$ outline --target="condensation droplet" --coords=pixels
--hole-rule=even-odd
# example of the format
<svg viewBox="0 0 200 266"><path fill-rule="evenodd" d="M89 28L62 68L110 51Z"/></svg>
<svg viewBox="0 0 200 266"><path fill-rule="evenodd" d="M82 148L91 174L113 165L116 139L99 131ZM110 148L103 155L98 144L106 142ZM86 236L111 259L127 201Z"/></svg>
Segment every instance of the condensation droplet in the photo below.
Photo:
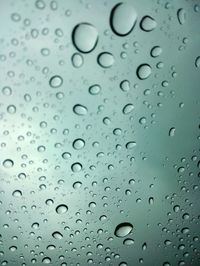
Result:
<svg viewBox="0 0 200 266"><path fill-rule="evenodd" d="M199 68L200 66L200 56L198 56L195 60L195 64L196 68Z"/></svg>
<svg viewBox="0 0 200 266"><path fill-rule="evenodd" d="M9 168L13 167L14 163L11 159L7 159L3 161L3 165L5 168Z"/></svg>
<svg viewBox="0 0 200 266"><path fill-rule="evenodd" d="M85 145L85 141L82 139L78 139L74 140L73 144L73 148L77 150L78 150L82 149Z"/></svg>
<svg viewBox="0 0 200 266"><path fill-rule="evenodd" d="M17 190L13 191L12 195L15 197L21 197L22 196L22 192L20 190Z"/></svg>
<svg viewBox="0 0 200 266"><path fill-rule="evenodd" d="M73 43L77 50L78 50L83 53L88 53L92 51L96 47L98 40L98 34L97 30L92 24L86 23L79 23L74 29L72 33L72 39Z"/></svg>
<svg viewBox="0 0 200 266"><path fill-rule="evenodd" d="M141 29L144 31L149 32L155 29L157 25L156 21L150 16L144 16L141 21L140 24Z"/></svg>
<svg viewBox="0 0 200 266"><path fill-rule="evenodd" d="M111 28L115 34L119 35L120 36L125 36L129 34L133 29L136 23L137 19L137 14L134 8L130 4L124 3L117 3L119 4L115 5L111 12L110 18L110 22Z"/></svg>
<svg viewBox="0 0 200 266"><path fill-rule="evenodd" d="M63 80L61 76L57 75L56 75L52 77L51 78L49 82L50 86L53 88L58 88L59 87L63 84Z"/></svg>
<svg viewBox="0 0 200 266"><path fill-rule="evenodd" d="M185 23L186 19L186 13L184 9L183 8L179 8L181 9L178 9L177 13L177 17L180 24L183 25Z"/></svg>
<svg viewBox="0 0 200 266"><path fill-rule="evenodd" d="M72 163L71 168L74 173L79 172L82 170L82 165L78 162L77 162L73 164Z"/></svg>
<svg viewBox="0 0 200 266"><path fill-rule="evenodd" d="M74 113L81 116L86 115L88 111L86 107L82 105L78 104L76 104L73 108Z"/></svg>
<svg viewBox="0 0 200 266"><path fill-rule="evenodd" d="M120 237L124 237L128 235L132 231L133 227L134 226L130 223L126 222L122 223L121 223L118 225L117 226L114 233L116 235L114 236Z"/></svg>
<svg viewBox="0 0 200 266"><path fill-rule="evenodd" d="M113 66L111 65L113 65L115 61L114 57L111 53L107 52L103 52L99 54L97 58L97 61L100 66L104 68L109 68Z"/></svg>
<svg viewBox="0 0 200 266"><path fill-rule="evenodd" d="M138 78L142 80L146 79L151 75L152 71L151 66L147 64L141 64L137 69L136 73L137 73Z"/></svg>
<svg viewBox="0 0 200 266"><path fill-rule="evenodd" d="M52 236L56 239L60 240L64 237L63 236L60 232L56 231L52 233Z"/></svg>
<svg viewBox="0 0 200 266"><path fill-rule="evenodd" d="M124 106L122 112L126 115L133 111L134 107L133 104L128 104Z"/></svg>
<svg viewBox="0 0 200 266"><path fill-rule="evenodd" d="M170 128L169 132L169 136L172 137L175 135L175 128L173 127L171 128Z"/></svg>
<svg viewBox="0 0 200 266"><path fill-rule="evenodd" d="M68 210L68 206L64 204L61 204L56 207L56 212L59 214L63 214L67 212Z"/></svg>
<svg viewBox="0 0 200 266"><path fill-rule="evenodd" d="M97 84L95 84L89 87L89 93L92 95L98 95L99 94L101 90L101 86Z"/></svg>
<svg viewBox="0 0 200 266"><path fill-rule="evenodd" d="M74 53L72 56L71 61L72 59L72 64L75 68L79 68L83 65L84 61L83 56L82 55L78 53Z"/></svg>

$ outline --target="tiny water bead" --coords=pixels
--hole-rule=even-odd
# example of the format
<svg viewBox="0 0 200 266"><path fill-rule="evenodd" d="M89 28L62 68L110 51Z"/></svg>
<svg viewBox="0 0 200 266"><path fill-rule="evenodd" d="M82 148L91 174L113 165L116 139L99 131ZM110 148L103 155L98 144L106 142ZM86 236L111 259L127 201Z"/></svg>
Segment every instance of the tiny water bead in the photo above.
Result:
<svg viewBox="0 0 200 266"><path fill-rule="evenodd" d="M59 214L63 214L67 212L68 210L68 206L64 204L61 204L56 207L56 212Z"/></svg>
<svg viewBox="0 0 200 266"><path fill-rule="evenodd" d="M140 64L142 65L138 66L136 73L137 73L138 78L142 80L146 79L151 75L152 71L151 66L147 64Z"/></svg>
<svg viewBox="0 0 200 266"><path fill-rule="evenodd" d="M73 183L73 187L74 189L78 189L82 186L82 182L78 181Z"/></svg>
<svg viewBox="0 0 200 266"><path fill-rule="evenodd" d="M115 236L120 237L124 237L131 233L132 229L133 229L133 225L132 224L128 222L123 222L125 223L121 223L117 225L114 232Z"/></svg>
<svg viewBox="0 0 200 266"><path fill-rule="evenodd" d="M144 16L141 21L140 24L141 29L144 31L148 32L152 31L156 28L157 24L155 20L150 16Z"/></svg>
<svg viewBox="0 0 200 266"><path fill-rule="evenodd" d="M99 54L97 58L97 61L100 66L104 68L111 68L115 61L114 56L113 57L112 53L108 52L103 52Z"/></svg>
<svg viewBox="0 0 200 266"><path fill-rule="evenodd" d="M92 24L86 23L81 23L76 26L75 27L72 33L72 39L73 43L77 50L78 50L83 53L88 53L92 51L96 47L98 40L98 34L97 30Z"/></svg>
<svg viewBox="0 0 200 266"><path fill-rule="evenodd" d="M111 28L115 34L119 35L120 36L125 36L131 33L136 23L137 19L137 14L133 6L127 3L123 3L121 2L114 6L111 12L110 17L110 22Z"/></svg>
<svg viewBox="0 0 200 266"><path fill-rule="evenodd" d="M50 86L53 88L57 88L61 87L62 83L63 85L63 80L61 76L57 75L53 76L52 76L49 81Z"/></svg>

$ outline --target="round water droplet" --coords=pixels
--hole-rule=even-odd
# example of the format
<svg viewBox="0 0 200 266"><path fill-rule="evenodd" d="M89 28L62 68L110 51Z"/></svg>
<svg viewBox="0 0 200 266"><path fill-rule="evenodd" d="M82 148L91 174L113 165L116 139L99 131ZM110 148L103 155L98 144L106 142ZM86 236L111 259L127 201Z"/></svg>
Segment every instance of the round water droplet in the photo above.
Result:
<svg viewBox="0 0 200 266"><path fill-rule="evenodd" d="M146 79L151 75L152 71L151 66L147 64L141 64L137 69L136 73L137 73L138 78L142 80Z"/></svg>
<svg viewBox="0 0 200 266"><path fill-rule="evenodd" d="M151 53L152 58L153 56L154 58L159 56L162 52L162 48L159 46L154 46L151 50L150 55Z"/></svg>
<svg viewBox="0 0 200 266"><path fill-rule="evenodd" d="M31 227L34 229L38 229L39 227L39 223L33 223Z"/></svg>
<svg viewBox="0 0 200 266"><path fill-rule="evenodd" d="M12 93L12 89L11 88L6 86L7 87L3 87L2 89L2 93L6 96L10 96Z"/></svg>
<svg viewBox="0 0 200 266"><path fill-rule="evenodd" d="M13 167L14 163L11 159L7 159L3 161L3 165L5 168L9 168Z"/></svg>
<svg viewBox="0 0 200 266"><path fill-rule="evenodd" d="M198 56L195 60L195 65L198 69L200 66L200 56Z"/></svg>
<svg viewBox="0 0 200 266"><path fill-rule="evenodd" d="M137 19L137 14L133 6L127 3L117 3L119 4L115 5L111 12L110 19L110 24L112 29L114 33L120 36L125 36L129 34L133 29L136 23Z"/></svg>
<svg viewBox="0 0 200 266"><path fill-rule="evenodd" d="M82 55L78 53L74 53L72 56L71 61L72 59L72 64L75 68L79 68L83 65L84 61L83 56Z"/></svg>
<svg viewBox="0 0 200 266"><path fill-rule="evenodd" d="M111 53L107 52L102 52L104 53L100 53L97 58L97 61L100 66L104 68L109 68L113 65L115 60L114 61L114 57Z"/></svg>
<svg viewBox="0 0 200 266"><path fill-rule="evenodd" d="M128 114L133 111L134 107L132 104L129 104L125 105L122 111L124 114Z"/></svg>
<svg viewBox="0 0 200 266"><path fill-rule="evenodd" d="M7 108L7 112L10 114L15 114L16 112L16 106L14 105L9 105Z"/></svg>
<svg viewBox="0 0 200 266"><path fill-rule="evenodd" d="M186 13L184 9L183 8L179 8L181 9L178 9L177 13L177 17L180 24L183 25L185 23L186 19Z"/></svg>
<svg viewBox="0 0 200 266"><path fill-rule="evenodd" d="M51 259L48 257L44 257L42 260L43 263L46 264L50 264L51 263Z"/></svg>
<svg viewBox="0 0 200 266"><path fill-rule="evenodd" d="M100 85L96 84L95 84L89 87L89 93L92 95L96 95L100 93L101 89Z"/></svg>
<svg viewBox="0 0 200 266"><path fill-rule="evenodd" d="M49 82L50 86L53 88L58 88L59 87L63 84L63 80L61 76L57 75L56 75L52 77L51 78Z"/></svg>
<svg viewBox="0 0 200 266"><path fill-rule="evenodd" d="M82 24L78 24L74 29L72 33L72 39L73 43L77 50L78 50L83 53L88 53L92 51L96 47L98 40L98 34L97 30L92 24L86 23L80 23Z"/></svg>
<svg viewBox="0 0 200 266"><path fill-rule="evenodd" d="M127 92L130 90L130 82L128 80L124 80L120 83L120 87L122 91Z"/></svg>
<svg viewBox="0 0 200 266"><path fill-rule="evenodd" d="M86 107L82 105L78 104L76 104L73 108L74 113L78 115L82 115L80 116L86 115L88 111Z"/></svg>
<svg viewBox="0 0 200 266"><path fill-rule="evenodd" d="M82 165L78 162L77 162L73 164L72 163L71 168L74 173L79 172L82 170Z"/></svg>
<svg viewBox="0 0 200 266"><path fill-rule="evenodd" d="M61 204L56 207L56 212L59 214L63 214L67 212L68 210L68 206L64 204Z"/></svg>
<svg viewBox="0 0 200 266"><path fill-rule="evenodd" d="M63 236L60 232L56 231L52 233L52 236L56 239L57 239L61 240L63 237Z"/></svg>
<svg viewBox="0 0 200 266"><path fill-rule="evenodd" d="M75 189L79 189L82 185L83 184L79 181L75 182L74 181L73 188Z"/></svg>
<svg viewBox="0 0 200 266"><path fill-rule="evenodd" d="M141 29L147 32L149 32L155 29L157 25L156 21L150 16L144 16L141 21L140 24Z"/></svg>
<svg viewBox="0 0 200 266"><path fill-rule="evenodd" d="M22 196L22 192L20 190L17 190L13 191L12 195L15 197L21 197Z"/></svg>
<svg viewBox="0 0 200 266"><path fill-rule="evenodd" d="M77 150L78 150L82 149L85 145L85 141L82 139L78 139L74 140L73 144L73 148Z"/></svg>
<svg viewBox="0 0 200 266"><path fill-rule="evenodd" d="M132 231L133 227L133 225L131 223L125 222L123 223L122 223L118 225L117 226L114 233L116 235L114 236L120 237L124 237L128 235Z"/></svg>

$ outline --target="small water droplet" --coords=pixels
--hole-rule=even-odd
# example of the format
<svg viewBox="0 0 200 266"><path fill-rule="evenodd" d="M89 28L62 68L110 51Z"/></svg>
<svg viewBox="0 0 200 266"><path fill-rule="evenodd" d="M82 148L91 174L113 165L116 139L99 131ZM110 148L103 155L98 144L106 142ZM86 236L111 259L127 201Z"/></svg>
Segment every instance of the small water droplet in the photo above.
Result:
<svg viewBox="0 0 200 266"><path fill-rule="evenodd" d="M85 141L82 139L78 139L74 140L73 144L72 144L74 149L78 150L82 149L85 145Z"/></svg>
<svg viewBox="0 0 200 266"><path fill-rule="evenodd" d="M128 235L132 231L133 227L133 225L131 223L125 222L124 223L118 224L116 228L114 234L116 235L114 236L120 237L124 237Z"/></svg>
<svg viewBox="0 0 200 266"><path fill-rule="evenodd" d="M140 24L141 29L147 32L149 32L155 29L157 25L156 21L150 16L144 16L141 21Z"/></svg>
<svg viewBox="0 0 200 266"><path fill-rule="evenodd" d="M152 71L151 66L147 64L142 64L137 68L137 72L136 70L138 78L142 80L146 79L151 75Z"/></svg>
<svg viewBox="0 0 200 266"><path fill-rule="evenodd" d="M60 232L56 231L52 233L52 236L56 239L57 239L61 240L63 237L63 236Z"/></svg>
<svg viewBox="0 0 200 266"><path fill-rule="evenodd" d="M63 80L61 76L57 75L56 75L52 77L51 76L49 83L52 88L57 88L61 86L63 84Z"/></svg>
<svg viewBox="0 0 200 266"><path fill-rule="evenodd" d="M82 185L83 184L79 181L73 183L73 188L75 189L79 189Z"/></svg>
<svg viewBox="0 0 200 266"><path fill-rule="evenodd" d="M78 162L77 162L73 164L72 163L71 168L74 173L79 172L82 170L82 165Z"/></svg>
<svg viewBox="0 0 200 266"><path fill-rule="evenodd" d="M82 55L78 53L74 53L72 56L71 61L72 59L72 64L75 68L79 68L83 65L84 61L83 56Z"/></svg>
<svg viewBox="0 0 200 266"><path fill-rule="evenodd" d="M108 68L112 67L112 66L114 63L115 62L114 57L111 53L107 52L103 52L99 54L97 58L97 61L100 66L104 68Z"/></svg>
<svg viewBox="0 0 200 266"><path fill-rule="evenodd" d="M81 116L86 115L88 111L86 107L82 105L78 104L76 104L73 108L74 113Z"/></svg>
<svg viewBox="0 0 200 266"><path fill-rule="evenodd" d="M61 204L56 207L56 212L59 214L63 214L67 212L68 210L68 206L64 204Z"/></svg>
<svg viewBox="0 0 200 266"><path fill-rule="evenodd" d="M200 56L198 56L195 60L195 64L196 68L199 68L200 66Z"/></svg>
<svg viewBox="0 0 200 266"><path fill-rule="evenodd" d="M92 95L98 95L99 94L101 90L101 86L97 84L95 84L89 87L89 93Z"/></svg>
<svg viewBox="0 0 200 266"><path fill-rule="evenodd" d="M170 128L169 132L169 136L172 137L175 135L175 128L173 127L171 128Z"/></svg>
<svg viewBox="0 0 200 266"><path fill-rule="evenodd" d="M180 24L183 25L185 23L186 19L186 13L184 9L183 8L179 8L181 9L178 9L177 13L177 17Z"/></svg>
<svg viewBox="0 0 200 266"><path fill-rule="evenodd" d="M122 112L126 115L133 111L134 107L132 104L128 104L124 106Z"/></svg>

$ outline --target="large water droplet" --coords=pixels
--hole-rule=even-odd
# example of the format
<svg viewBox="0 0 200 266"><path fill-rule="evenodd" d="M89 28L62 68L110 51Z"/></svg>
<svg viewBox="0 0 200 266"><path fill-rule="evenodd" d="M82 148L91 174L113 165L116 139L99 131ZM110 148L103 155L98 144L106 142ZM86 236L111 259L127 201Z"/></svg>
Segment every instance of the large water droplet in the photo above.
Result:
<svg viewBox="0 0 200 266"><path fill-rule="evenodd" d="M117 237L124 237L128 235L132 231L133 227L133 225L131 223L125 222L123 223L122 223L118 225L117 226L114 233Z"/></svg>
<svg viewBox="0 0 200 266"><path fill-rule="evenodd" d="M50 264L51 263L51 259L48 257L44 257L42 260L43 263L46 264Z"/></svg>
<svg viewBox="0 0 200 266"><path fill-rule="evenodd" d="M68 206L64 204L61 204L56 207L56 212L59 214L63 214L67 212L68 210Z"/></svg>
<svg viewBox="0 0 200 266"><path fill-rule="evenodd" d="M77 162L73 164L72 163L71 168L74 173L79 172L82 170L82 165L78 162Z"/></svg>
<svg viewBox="0 0 200 266"><path fill-rule="evenodd" d="M137 19L137 14L135 10L130 4L124 3L119 3L112 9L110 17L110 24L113 31L115 33L120 36L124 36L129 34L133 29L136 23Z"/></svg>
<svg viewBox="0 0 200 266"><path fill-rule="evenodd" d="M81 52L84 53L88 53L92 51L96 46L98 41L98 34L97 30L92 24L86 23L80 23L82 24L78 24L74 29L72 33L72 38L74 46Z"/></svg>
<svg viewBox="0 0 200 266"><path fill-rule="evenodd" d="M109 68L113 65L115 60L114 61L114 57L111 53L107 52L102 52L104 53L100 53L98 56L97 61L100 66L104 68Z"/></svg>
<svg viewBox="0 0 200 266"><path fill-rule="evenodd" d="M141 64L137 69L136 73L137 73L138 78L142 80L146 79L151 75L152 71L151 66L147 64Z"/></svg>
<svg viewBox="0 0 200 266"><path fill-rule="evenodd" d="M21 197L22 196L22 192L20 190L17 190L13 191L12 195L15 197Z"/></svg>
<svg viewBox="0 0 200 266"><path fill-rule="evenodd" d="M147 32L149 32L155 29L157 25L156 21L151 17L150 16L147 16L143 17L140 23L140 25L141 29Z"/></svg>

